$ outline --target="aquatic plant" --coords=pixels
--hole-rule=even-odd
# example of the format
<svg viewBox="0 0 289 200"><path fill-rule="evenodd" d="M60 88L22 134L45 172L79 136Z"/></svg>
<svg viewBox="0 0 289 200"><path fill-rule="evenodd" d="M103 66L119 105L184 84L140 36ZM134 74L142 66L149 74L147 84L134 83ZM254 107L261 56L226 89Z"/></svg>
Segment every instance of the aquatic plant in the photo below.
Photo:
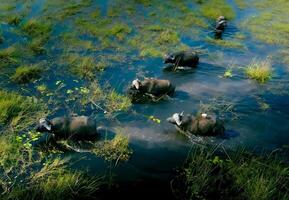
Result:
<svg viewBox="0 0 289 200"><path fill-rule="evenodd" d="M17 67L15 72L11 77L12 80L17 83L22 84L29 83L40 78L41 76L42 71L43 73L43 68L37 65L32 65L30 66L23 66Z"/></svg>
<svg viewBox="0 0 289 200"><path fill-rule="evenodd" d="M7 173L11 171L13 167L18 166L18 165L21 161L23 164L23 158L22 153L20 150L22 146L22 144L21 143L17 141L15 136L11 134L2 134L0 137L0 146L1 144L0 153L0 168L1 168Z"/></svg>
<svg viewBox="0 0 289 200"><path fill-rule="evenodd" d="M17 47L15 46L11 46L4 49L1 49L0 52L0 67L4 67L10 64L11 64L15 63L14 64L18 62L18 58L20 57L21 53Z"/></svg>
<svg viewBox="0 0 289 200"><path fill-rule="evenodd" d="M130 108L132 104L130 100L127 96L122 95L118 93L114 90L113 90L109 92L106 97L106 101L105 106L108 112L125 111L126 111Z"/></svg>
<svg viewBox="0 0 289 200"><path fill-rule="evenodd" d="M83 78L92 79L96 77L96 73L102 71L107 67L107 63L103 60L101 60L97 62L93 56L82 56L78 54L72 54L65 57L64 58L65 61L67 61L71 68L71 70L74 74L78 75Z"/></svg>
<svg viewBox="0 0 289 200"><path fill-rule="evenodd" d="M231 68L228 68L224 73L223 77L225 78L229 78L233 77L232 70Z"/></svg>
<svg viewBox="0 0 289 200"><path fill-rule="evenodd" d="M16 8L15 2L6 2L4 3L5 2L1 3L0 8L1 11L10 11Z"/></svg>
<svg viewBox="0 0 289 200"><path fill-rule="evenodd" d="M48 90L46 85L42 84L37 86L36 85L36 90L41 93L44 93Z"/></svg>
<svg viewBox="0 0 289 200"><path fill-rule="evenodd" d="M111 28L110 26L109 32L105 33L106 36L115 36L117 39L122 40L131 32L131 28L127 25L122 23L116 23L118 24L114 24Z"/></svg>
<svg viewBox="0 0 289 200"><path fill-rule="evenodd" d="M8 92L0 89L0 126L10 128L13 132L20 131L26 129L37 122L38 119L46 116L49 112L46 105L38 99L34 97L25 97L13 92ZM4 132L8 131L12 131L4 129Z"/></svg>
<svg viewBox="0 0 289 200"><path fill-rule="evenodd" d="M45 50L44 46L48 39L47 37L35 37L37 38L33 38L28 44L29 49L31 50L34 55L37 55L42 54L46 51Z"/></svg>
<svg viewBox="0 0 289 200"><path fill-rule="evenodd" d="M253 36L257 39L266 43L271 44L276 44L288 46L289 42L288 38L289 32L288 33L289 28L288 21L289 17L287 9L289 2L282 0L278 0L274 2L266 0L261 3L257 1L254 1L254 4L259 11L258 14L250 17L246 20L244 20L243 27L251 31Z"/></svg>
<svg viewBox="0 0 289 200"><path fill-rule="evenodd" d="M82 172L66 169L67 165L67 159L61 159L57 158L53 160L45 163L44 162L44 166L37 172L32 174L27 184L20 184L15 187L8 193L4 197L11 199L32 199L30 200L43 199L49 200L58 199L62 200L67 199L85 199L92 198L99 189L99 188L102 183L100 177L89 176Z"/></svg>
<svg viewBox="0 0 289 200"><path fill-rule="evenodd" d="M160 45L167 44L165 43L175 44L179 42L180 40L179 36L178 36L177 32L168 30L161 32L157 39L156 38L156 43Z"/></svg>
<svg viewBox="0 0 289 200"><path fill-rule="evenodd" d="M7 23L11 25L15 25L15 26L19 25L22 20L23 16L19 15L9 15L6 20L7 20Z"/></svg>
<svg viewBox="0 0 289 200"><path fill-rule="evenodd" d="M74 51L79 49L80 50L93 50L95 48L93 42L89 40L83 40L78 38L78 36L74 33L65 33L61 35L61 38L63 41L66 49L67 47L67 46L74 49Z"/></svg>
<svg viewBox="0 0 289 200"><path fill-rule="evenodd" d="M45 35L48 35L52 29L52 26L50 22L48 21L44 21L46 22L36 19L37 18L33 18L25 22L22 26L22 28L23 32L32 37L37 37Z"/></svg>
<svg viewBox="0 0 289 200"><path fill-rule="evenodd" d="M261 83L264 83L269 80L272 76L272 71L271 62L268 60L261 61L253 60L247 67L245 70L246 74L249 78L254 79Z"/></svg>
<svg viewBox="0 0 289 200"><path fill-rule="evenodd" d="M142 47L141 51L140 52L140 56L143 57L161 57L163 54L161 51L155 48L147 47Z"/></svg>
<svg viewBox="0 0 289 200"><path fill-rule="evenodd" d="M256 155L240 149L236 152L226 152L225 150L217 149L211 150L207 148L194 147L190 154L190 158L181 171L179 175L172 183L173 192L179 199L210 199L211 196L215 199L250 199L254 200L265 199L287 199L289 195L288 187L289 183L289 175L286 163L282 162L272 155Z"/></svg>
<svg viewBox="0 0 289 200"><path fill-rule="evenodd" d="M115 137L111 140L104 140L106 141L96 143L95 148L94 146L93 152L98 156L102 156L105 160L110 161L115 161L117 165L118 161L127 161L132 153L132 151L129 147L129 138L123 134L123 130L119 129L118 129L116 134Z"/></svg>
<svg viewBox="0 0 289 200"><path fill-rule="evenodd" d="M246 47L240 42L236 40L223 40L210 38L206 38L206 41L212 44L220 46L227 48L238 48L245 49Z"/></svg>
<svg viewBox="0 0 289 200"><path fill-rule="evenodd" d="M217 19L220 16L226 16L226 18L231 19L232 19L235 17L235 13L232 7L228 4L226 0L208 0L206 1L201 3L200 6L200 12L203 16L213 20Z"/></svg>

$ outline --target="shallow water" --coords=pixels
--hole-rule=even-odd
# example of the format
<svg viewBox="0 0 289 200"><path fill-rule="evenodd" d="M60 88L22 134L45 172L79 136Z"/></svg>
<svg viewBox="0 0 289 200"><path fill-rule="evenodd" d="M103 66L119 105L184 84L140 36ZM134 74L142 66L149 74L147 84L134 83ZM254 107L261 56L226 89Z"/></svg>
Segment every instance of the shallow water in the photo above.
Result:
<svg viewBox="0 0 289 200"><path fill-rule="evenodd" d="M127 88L132 80L137 77L155 77L172 81L176 87L176 94L174 98L154 104L139 104L133 105L132 109L136 114L132 112L123 113L112 120L106 119L101 111L97 110L93 112L100 124L109 128L122 127L130 139L130 144L133 150L133 155L127 163L121 163L116 169L116 179L128 181L146 177L167 179L173 169L182 164L186 157L191 146L197 143L215 145L221 143L229 149L234 149L239 146L245 146L256 149L272 150L288 145L289 137L289 117L288 68L277 60L273 60L274 76L265 84L260 84L252 80L247 79L243 69L253 58L264 59L268 56L272 56L281 46L268 45L254 39L248 31L238 26L241 22L255 12L254 7L241 10L236 7L233 1L229 1L236 12L236 18L230 22L222 39L232 39L236 33L241 32L247 38L240 42L247 48L243 49L221 47L207 42L206 38L213 36L209 29L197 28L198 34L193 32L193 37L181 36L181 42L193 48L201 49L208 53L200 55L200 63L196 69L188 71L167 72L163 71L162 58L139 57L134 50L120 51L113 49L93 52L83 51L81 55L124 54L125 60L113 62L101 75L96 75L102 84L108 83L119 92L125 94ZM103 16L112 1L94 1L91 5L84 8L82 12L56 24L52 32L52 38L45 47L49 50L47 54L35 57L31 62L42 61L49 63L49 67L44 76L37 82L24 86L15 85L5 76L0 76L1 88L16 90L26 95L38 95L35 89L35 85L45 84L53 91L56 87L55 82L61 79L67 89L86 85L87 81L68 73L58 61L56 57L63 52L58 42L58 35L74 29L72 21L99 6ZM177 112L197 113L201 104L211 104L218 114L225 122L226 129L238 133L236 136L227 138L197 138L193 141L186 138L176 131L174 127L166 122L166 118ZM91 173L98 174L107 170L107 166L103 160L89 154L72 153L75 159L86 157L78 162L77 167L88 168ZM18 41L23 42L24 38L14 32L15 27L2 23L1 27L5 41L0 47L4 48ZM141 5L137 5L136 14L129 18L124 16L122 20L129 23L136 22L140 25L149 23L140 19L154 7L143 9ZM35 0L28 15L23 20L43 15L43 10L46 0ZM227 79L222 77L227 67L233 65L233 77ZM53 116L60 116L69 112L63 105ZM158 117L161 121L160 125L149 120L144 115ZM80 38L91 40L97 46L97 40L83 33ZM260 101L269 105L269 109L263 111L260 107ZM82 111L78 110L78 114L91 115L91 110ZM173 8L166 8L171 10L173 17ZM175 49L167 49L168 53ZM194 10L197 5L191 5ZM61 96L58 100L63 101Z"/></svg>

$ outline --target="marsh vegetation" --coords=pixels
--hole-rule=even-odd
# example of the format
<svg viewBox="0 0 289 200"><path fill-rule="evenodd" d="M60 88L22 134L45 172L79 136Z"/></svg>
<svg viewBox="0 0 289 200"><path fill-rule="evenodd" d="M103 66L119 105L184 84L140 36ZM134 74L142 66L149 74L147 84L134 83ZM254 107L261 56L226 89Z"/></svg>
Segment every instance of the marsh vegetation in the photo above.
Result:
<svg viewBox="0 0 289 200"><path fill-rule="evenodd" d="M199 0L189 1L125 0L103 1L81 0L36 0L32 1L2 0L0 6L0 193L3 199L83 199L96 198L115 187L116 191L128 182L133 181L152 179L156 183L172 177L172 170L181 165L191 149L189 158L171 183L173 196L180 199L228 199L232 198L247 199L288 199L288 130L288 110L289 86L287 82L289 58L288 50L289 40L288 1L284 0L251 0ZM103 140L78 142L66 140L53 144L37 145L44 135L34 129L42 117L77 116L89 116L109 131L102 133ZM226 125L227 134L222 138L192 137L185 138L166 122L166 118L174 113L183 111L190 113L216 113ZM175 96L162 101L143 104L133 104L126 91L133 79L151 77L170 80L176 87ZM177 51L196 51L201 59L196 68L185 71L164 72L163 56ZM216 19L222 14L228 19L228 25L219 39L214 36ZM222 148L217 150L196 147L197 145L214 146L222 142ZM245 152L235 148L243 145L247 147ZM143 196L151 195L146 187ZM276 149L284 154L278 154Z"/></svg>

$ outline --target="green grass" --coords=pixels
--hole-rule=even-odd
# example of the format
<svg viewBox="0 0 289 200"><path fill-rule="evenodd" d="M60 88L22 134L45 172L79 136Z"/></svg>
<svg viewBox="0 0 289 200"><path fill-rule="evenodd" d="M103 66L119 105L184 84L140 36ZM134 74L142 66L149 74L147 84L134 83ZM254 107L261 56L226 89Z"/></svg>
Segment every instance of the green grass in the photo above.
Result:
<svg viewBox="0 0 289 200"><path fill-rule="evenodd" d="M109 113L117 111L126 111L130 108L132 104L129 98L126 96L119 94L114 90L113 90L109 92L106 97L106 101L105 106L107 110Z"/></svg>
<svg viewBox="0 0 289 200"><path fill-rule="evenodd" d="M224 16L228 19L233 19L235 16L236 15L232 7L228 4L226 0L208 0L204 3L200 4L200 11L201 15L205 17L210 19L215 20L220 16Z"/></svg>
<svg viewBox="0 0 289 200"><path fill-rule="evenodd" d="M224 73L223 77L225 78L229 78L233 77L232 69L230 68L228 68Z"/></svg>
<svg viewBox="0 0 289 200"><path fill-rule="evenodd" d="M289 32L289 24L288 26L289 18L288 9L289 3L288 1L280 0L274 1L266 0L261 3L255 0L253 3L257 8L258 12L259 13L243 21L245 22L242 25L242 26L252 32L253 37L263 42L270 44L275 44L287 46L289 45L289 38L288 40Z"/></svg>
<svg viewBox="0 0 289 200"><path fill-rule="evenodd" d="M1 64L0 62L0 67L5 67L11 65L9 64L14 64L19 62L18 60L21 54L21 51L15 46L11 46L4 49L1 49L0 52L0 58Z"/></svg>
<svg viewBox="0 0 289 200"><path fill-rule="evenodd" d="M19 184L14 187L11 191L4 196L4 198L11 199L35 200L40 199L51 200L58 199L62 200L69 199L88 199L93 198L102 183L100 177L89 176L82 172L66 169L67 161L59 159L53 159L55 160L43 164L45 165L37 172L32 174L27 184Z"/></svg>
<svg viewBox="0 0 289 200"><path fill-rule="evenodd" d="M131 28L127 25L122 23L118 23L116 24L115 24L111 27L110 28L107 33L103 33L107 36L113 36L117 38L118 40L122 40L131 32Z"/></svg>
<svg viewBox="0 0 289 200"><path fill-rule="evenodd" d="M258 61L254 60L249 64L245 70L247 76L251 79L253 79L261 83L264 83L269 80L272 76L272 69L271 62L267 60L263 61Z"/></svg>
<svg viewBox="0 0 289 200"><path fill-rule="evenodd" d="M24 160L23 157L21 149L22 145L20 142L16 141L16 137L14 135L10 134L2 134L0 137L0 146L1 144L0 153L0 168L4 170L7 174L8 173L13 169L13 167L17 166L21 163L25 163L22 161Z"/></svg>
<svg viewBox="0 0 289 200"><path fill-rule="evenodd" d="M15 72L11 77L12 80L17 83L22 84L30 83L40 78L43 71L42 67L37 65L32 65L30 66L23 66L17 67Z"/></svg>
<svg viewBox="0 0 289 200"><path fill-rule="evenodd" d="M220 149L212 151L207 148L194 147L191 153L188 161L180 172L178 177L172 182L172 187L175 195L181 199L211 199L212 197L215 199L247 199L254 200L285 199L289 199L289 192L288 188L289 184L289 176L288 165L270 154L266 155L255 155L243 150L239 150L236 152L226 152Z"/></svg>
<svg viewBox="0 0 289 200"><path fill-rule="evenodd" d="M173 31L166 30L166 31L161 32L157 38L156 39L156 43L160 45L167 44L165 43L175 44L179 42L180 40L179 36L177 32Z"/></svg>
<svg viewBox="0 0 289 200"><path fill-rule="evenodd" d="M13 122L11 123L18 126L18 122L22 122L26 124L28 119L29 122L31 117L33 118L32 120L33 122L34 117L39 117L39 115L37 111L39 111L41 116L43 109L47 108L42 104L42 103L31 97L25 97L13 92L9 92L2 90L0 90L0 124L7 124Z"/></svg>
<svg viewBox="0 0 289 200"><path fill-rule="evenodd" d="M61 39L62 39L66 48L68 46L74 49L87 50L93 50L95 48L93 42L89 40L85 40L79 39L77 35L74 33L65 33L61 35Z"/></svg>
<svg viewBox="0 0 289 200"><path fill-rule="evenodd" d="M7 18L7 23L11 25L15 25L16 26L20 24L23 18L23 16L19 15L9 15Z"/></svg>
<svg viewBox="0 0 289 200"><path fill-rule="evenodd" d="M210 38L207 38L206 41L212 44L227 48L238 48L245 49L245 46L240 42L236 40L222 40L218 39L218 40Z"/></svg>
<svg viewBox="0 0 289 200"><path fill-rule="evenodd" d="M25 22L22 26L22 28L23 32L32 37L37 37L45 35L49 35L52 29L52 26L50 22L45 21L36 19L37 18L33 18Z"/></svg>
<svg viewBox="0 0 289 200"><path fill-rule="evenodd" d="M39 55L44 53L45 51L45 50L44 46L48 39L47 37L35 37L37 38L33 38L28 44L28 47L31 52L35 55Z"/></svg>
<svg viewBox="0 0 289 200"><path fill-rule="evenodd" d="M78 54L71 54L73 55L69 55L65 58L67 62L70 66L72 72L77 75L81 77L81 78L85 78L90 80L95 78L98 72L104 71L107 66L107 64L104 60L100 60L98 61L93 57L95 56L82 56Z"/></svg>
<svg viewBox="0 0 289 200"><path fill-rule="evenodd" d="M118 130L115 136L112 140L104 140L106 141L96 143L96 144L93 151L97 156L102 156L105 160L110 161L115 161L117 165L118 161L127 161L132 153L132 151L129 147L129 138L126 136L124 136L122 130Z"/></svg>

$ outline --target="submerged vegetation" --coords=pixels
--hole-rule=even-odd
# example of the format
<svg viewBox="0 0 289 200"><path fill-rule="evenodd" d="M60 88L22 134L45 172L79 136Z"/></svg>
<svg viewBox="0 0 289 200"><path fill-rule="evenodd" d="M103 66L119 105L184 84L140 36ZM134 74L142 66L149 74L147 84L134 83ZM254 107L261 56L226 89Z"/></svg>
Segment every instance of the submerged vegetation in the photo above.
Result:
<svg viewBox="0 0 289 200"><path fill-rule="evenodd" d="M233 8L229 5L227 4L226 0L207 0L205 1L199 1L203 3L201 3L200 10L202 15L210 19L214 20L220 16L225 16L229 19L233 19L235 16L235 14Z"/></svg>
<svg viewBox="0 0 289 200"><path fill-rule="evenodd" d="M52 25L48 22L41 21L37 19L30 19L22 25L22 30L28 35L32 37L36 37L46 35L52 30L51 26Z"/></svg>
<svg viewBox="0 0 289 200"><path fill-rule="evenodd" d="M52 200L57 199L61 200L68 199L82 199L93 198L102 183L100 178L86 175L82 172L78 171L74 171L66 169L67 165L67 161L58 158L54 160L46 162L42 168L38 172L31 174L31 176L26 184L20 184L12 188L12 190L6 193L2 194L3 199L29 199L34 200L39 199Z"/></svg>
<svg viewBox="0 0 289 200"><path fill-rule="evenodd" d="M254 79L261 83L264 83L270 79L272 75L271 62L268 60L262 61L258 61L254 60L247 66L246 70L245 70L248 77L252 79Z"/></svg>
<svg viewBox="0 0 289 200"><path fill-rule="evenodd" d="M93 151L96 155L103 157L105 160L110 161L115 161L117 165L118 161L127 161L132 153L132 151L129 147L129 138L123 134L122 130L118 130L118 131L112 140L106 140L102 142L97 143Z"/></svg>
<svg viewBox="0 0 289 200"><path fill-rule="evenodd" d="M250 200L269 199L289 199L289 193L288 186L289 184L289 173L287 163L280 161L274 153L271 155L265 155L261 156L255 155L244 150L238 150L238 152L226 152L210 151L206 148L194 147L188 161L180 172L178 177L173 181L172 185L175 196L179 199L246 199Z"/></svg>
<svg viewBox="0 0 289 200"><path fill-rule="evenodd" d="M108 65L104 62L106 61L96 61L96 59L92 56L83 56L76 54L71 54L73 55L69 55L67 59L68 64L71 66L71 71L82 78L93 79L96 77L96 72L99 72L104 70L107 66Z"/></svg>
<svg viewBox="0 0 289 200"><path fill-rule="evenodd" d="M14 74L11 78L14 81L21 84L29 83L40 78L43 71L42 67L41 67L37 65L33 65L31 66L21 66L17 68Z"/></svg>
<svg viewBox="0 0 289 200"><path fill-rule="evenodd" d="M245 47L240 41L234 40L216 40L211 38L207 38L207 42L220 46L221 46L225 48L237 48L244 49Z"/></svg>
<svg viewBox="0 0 289 200"><path fill-rule="evenodd" d="M21 52L16 48L18 47L12 46L8 47L4 49L1 49L0 52L0 58L1 64L0 62L0 67L5 67L11 64L19 63L18 62L18 57L19 59Z"/></svg>
<svg viewBox="0 0 289 200"><path fill-rule="evenodd" d="M274 1L266 0L261 2L255 1L254 3L258 10L259 10L258 14L248 18L244 23L243 26L249 29L254 37L266 43L270 44L289 45L289 39L288 41L289 33L289 18L288 9L289 3L288 1L280 0Z"/></svg>

